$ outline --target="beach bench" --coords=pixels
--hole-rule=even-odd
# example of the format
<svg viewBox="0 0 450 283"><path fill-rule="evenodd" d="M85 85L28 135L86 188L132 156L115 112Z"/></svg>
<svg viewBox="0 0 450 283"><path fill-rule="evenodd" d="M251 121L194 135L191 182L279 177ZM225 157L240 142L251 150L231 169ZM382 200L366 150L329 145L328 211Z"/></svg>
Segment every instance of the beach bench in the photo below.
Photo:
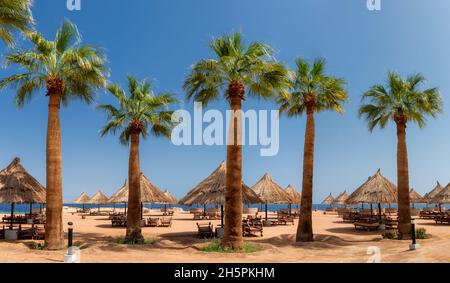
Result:
<svg viewBox="0 0 450 283"><path fill-rule="evenodd" d="M127 222L127 221L126 217L122 216L116 216L111 219L112 227L122 227L126 226Z"/></svg>
<svg viewBox="0 0 450 283"><path fill-rule="evenodd" d="M213 226L211 223L207 224L202 224L196 223L198 228L198 232L197 237L201 239L204 238L212 238L214 237Z"/></svg>
<svg viewBox="0 0 450 283"><path fill-rule="evenodd" d="M159 218L155 218L149 217L147 220L146 226L151 227L158 227L160 223L160 219Z"/></svg>
<svg viewBox="0 0 450 283"><path fill-rule="evenodd" d="M172 218L170 217L163 217L162 219L161 217L160 225L158 226L163 227L171 227L172 225Z"/></svg>
<svg viewBox="0 0 450 283"><path fill-rule="evenodd" d="M440 216L436 216L435 219L436 224L450 224L450 216L448 215L438 215Z"/></svg>
<svg viewBox="0 0 450 283"><path fill-rule="evenodd" d="M263 224L261 220L245 220L247 221L243 221L243 227L242 229L244 238L245 237L257 237L257 235L255 234L259 233L262 238L263 234Z"/></svg>
<svg viewBox="0 0 450 283"><path fill-rule="evenodd" d="M355 222L354 225L356 230L360 230L373 231L378 230L380 225L379 223L375 223L361 222Z"/></svg>

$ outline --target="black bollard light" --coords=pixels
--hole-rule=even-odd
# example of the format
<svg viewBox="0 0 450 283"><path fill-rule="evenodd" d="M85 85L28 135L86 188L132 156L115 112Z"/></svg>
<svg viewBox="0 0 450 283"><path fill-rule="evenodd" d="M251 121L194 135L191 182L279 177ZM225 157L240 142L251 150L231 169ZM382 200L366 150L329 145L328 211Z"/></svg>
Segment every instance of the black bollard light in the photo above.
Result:
<svg viewBox="0 0 450 283"><path fill-rule="evenodd" d="M415 226L416 222L415 219L411 219L411 236L412 244L410 246L410 250L416 250L420 248L420 245L416 243L416 239Z"/></svg>
<svg viewBox="0 0 450 283"><path fill-rule="evenodd" d="M72 222L68 222L69 227L68 230L68 254L71 255L72 255L73 238L73 224Z"/></svg>

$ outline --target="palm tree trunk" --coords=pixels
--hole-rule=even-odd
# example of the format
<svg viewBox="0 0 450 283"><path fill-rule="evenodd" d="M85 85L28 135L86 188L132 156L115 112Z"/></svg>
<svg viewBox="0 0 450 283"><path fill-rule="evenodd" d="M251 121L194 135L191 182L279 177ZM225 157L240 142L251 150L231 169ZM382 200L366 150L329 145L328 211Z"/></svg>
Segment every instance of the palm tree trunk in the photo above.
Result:
<svg viewBox="0 0 450 283"><path fill-rule="evenodd" d="M46 214L45 237L45 248L51 250L55 250L64 248L64 244L62 210L62 169L61 146L60 117L59 118L60 109L61 95L63 87L56 91L54 90L58 87L48 88L49 103L48 108L48 124L47 131L46 154ZM54 83L62 83L55 80Z"/></svg>
<svg viewBox="0 0 450 283"><path fill-rule="evenodd" d="M407 155L406 134L406 123L399 122L397 125L397 137L398 141L397 148L397 167L398 189L398 201L399 231L399 237L402 239L408 239L411 234L411 214L410 207L409 186L408 159Z"/></svg>
<svg viewBox="0 0 450 283"><path fill-rule="evenodd" d="M229 248L235 250L243 250L242 223L242 150L241 133L242 129L241 125L242 121L241 112L242 102L242 98L236 94L230 97L231 110L235 114L231 115L229 132L227 146L226 177L225 206L225 220L224 235L221 243L224 248ZM233 141L229 139L233 137Z"/></svg>
<svg viewBox="0 0 450 283"><path fill-rule="evenodd" d="M297 230L296 241L299 242L306 242L313 241L312 216L312 198L313 182L314 148L315 131L314 114L314 106L307 106L307 117L305 133L304 154L303 165L302 191L299 226Z"/></svg>
<svg viewBox="0 0 450 283"><path fill-rule="evenodd" d="M129 168L128 176L129 180L128 212L127 219L126 240L131 242L136 243L144 239L141 232L141 227L140 206L141 202L140 181L140 170L139 147L139 132L132 132L130 136L130 145Z"/></svg>

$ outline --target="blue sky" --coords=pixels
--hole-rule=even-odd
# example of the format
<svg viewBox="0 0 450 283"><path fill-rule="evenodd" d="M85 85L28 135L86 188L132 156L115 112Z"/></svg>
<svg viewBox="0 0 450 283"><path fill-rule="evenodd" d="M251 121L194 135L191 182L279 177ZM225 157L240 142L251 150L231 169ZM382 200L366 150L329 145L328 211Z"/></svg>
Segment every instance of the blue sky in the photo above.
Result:
<svg viewBox="0 0 450 283"><path fill-rule="evenodd" d="M124 84L126 75L131 74L153 80L155 91L170 91L185 99L181 86L190 65L199 59L212 56L207 47L209 39L240 29L248 42L256 40L269 44L277 50L276 58L292 68L296 56L311 59L322 55L328 60L327 73L346 78L351 101L345 107L345 114L323 113L316 117L316 146L314 188L314 202L318 202L331 192L335 195L344 190L352 191L380 167L385 176L396 183L396 139L394 126L369 133L365 122L356 117L361 95L372 84L384 82L387 70L392 69L404 75L414 72L421 72L429 79L428 86L439 86L445 103L450 93L450 2L442 0L382 0L382 12L367 11L365 0L248 0L244 1L176 0L82 0L82 11L69 12L63 0L36 0L33 10L38 29L47 37L53 37L56 28L67 18L78 25L85 43L101 45L107 51L111 72L110 81ZM110 195L122 185L127 175L128 149L119 144L117 135L100 139L98 133L105 121L105 114L96 110L94 105L89 106L76 102L61 111L64 200L72 200L83 190L91 194L100 189ZM166 140L151 138L141 143L141 169L157 187L171 191L180 198L211 172L225 157L225 147L188 146L176 147ZM4 167L16 156L20 156L25 167L45 186L45 140L47 113L47 99L42 92L22 109L16 109L13 103L13 91L7 89L0 92L0 116L3 122L0 143L0 167ZM446 103L444 113L436 120L430 120L425 130L411 124L407 130L411 186L422 193L429 191L438 179L443 185L450 181L449 158L450 118L447 111L450 105ZM293 119L282 118L280 128L280 151L276 157L259 157L259 147L244 148L243 169L244 181L251 186L267 171L283 188L289 184L300 187L305 117ZM249 98L244 105L244 109L276 109L273 103ZM112 102L108 94L99 92L97 103ZM224 101L211 104L210 108L227 109ZM182 107L192 111L192 102L185 102ZM1 77L11 74L11 70L1 70ZM0 46L1 53L5 53L5 46Z"/></svg>

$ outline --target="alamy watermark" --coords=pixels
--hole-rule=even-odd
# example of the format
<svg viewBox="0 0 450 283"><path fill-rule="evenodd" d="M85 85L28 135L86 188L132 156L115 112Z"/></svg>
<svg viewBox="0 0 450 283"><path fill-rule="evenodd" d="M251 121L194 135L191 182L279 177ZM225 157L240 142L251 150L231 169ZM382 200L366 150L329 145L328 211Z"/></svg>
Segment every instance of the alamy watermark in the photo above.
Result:
<svg viewBox="0 0 450 283"><path fill-rule="evenodd" d="M68 10L71 11L80 11L81 9L81 0L67 0L66 5Z"/></svg>
<svg viewBox="0 0 450 283"><path fill-rule="evenodd" d="M219 145L243 145L260 146L260 156L274 156L278 154L279 148L279 110L260 110L234 111L230 110L226 111L225 119L222 112L214 109L203 112L202 102L195 102L193 118L188 110L179 110L175 111L172 117L173 121L178 123L173 130L171 136L172 143L177 146L186 145L203 145L210 146ZM228 129L225 135L225 129Z"/></svg>
<svg viewBox="0 0 450 283"><path fill-rule="evenodd" d="M367 5L367 9L370 11L380 11L381 9L381 0L367 0L366 5Z"/></svg>

